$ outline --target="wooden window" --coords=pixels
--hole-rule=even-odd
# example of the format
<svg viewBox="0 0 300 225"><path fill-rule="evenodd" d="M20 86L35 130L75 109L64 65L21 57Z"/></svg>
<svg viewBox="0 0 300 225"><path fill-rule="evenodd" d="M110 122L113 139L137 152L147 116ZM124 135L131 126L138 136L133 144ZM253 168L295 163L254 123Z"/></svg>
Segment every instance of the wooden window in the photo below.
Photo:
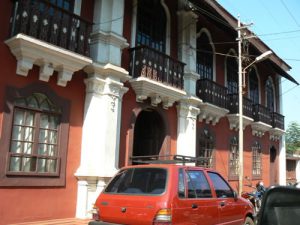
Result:
<svg viewBox="0 0 300 225"><path fill-rule="evenodd" d="M271 111L269 112L274 112L274 92L272 82L269 77L269 79L266 82L266 92L267 108Z"/></svg>
<svg viewBox="0 0 300 225"><path fill-rule="evenodd" d="M237 58L232 55L228 56L230 57L227 57L226 65L227 73L227 83L228 93L230 94L234 94L238 93L238 69Z"/></svg>
<svg viewBox="0 0 300 225"><path fill-rule="evenodd" d="M140 0L138 1L137 24L137 29L136 44L137 46L141 45L145 45L149 47L153 48L161 52L165 53L166 49L166 27L167 21L166 17L165 12L159 0Z"/></svg>
<svg viewBox="0 0 300 225"><path fill-rule="evenodd" d="M233 137L230 142L229 163L229 178L232 179L238 179L239 169L239 156L238 141L237 137Z"/></svg>
<svg viewBox="0 0 300 225"><path fill-rule="evenodd" d="M198 146L197 157L200 159L197 161L197 165L200 166L208 168L213 168L214 166L214 150L215 142L214 138L210 132L206 129L203 129L199 136L199 142Z"/></svg>
<svg viewBox="0 0 300 225"><path fill-rule="evenodd" d="M8 174L17 174L21 173L24 175L57 175L59 170L58 144L59 128L61 113L61 109L57 108L43 93L33 93L31 96L18 98L14 101L14 110L13 119L11 140L9 156L9 161Z"/></svg>
<svg viewBox="0 0 300 225"><path fill-rule="evenodd" d="M213 50L210 44L210 42L206 34L204 33L202 33L200 37L197 38L197 55L196 70L199 75L200 75L200 79L207 78L205 79L213 80Z"/></svg>
<svg viewBox="0 0 300 225"><path fill-rule="evenodd" d="M73 12L74 6L74 0L49 0L50 3L57 6L57 7L62 8L68 11Z"/></svg>
<svg viewBox="0 0 300 225"><path fill-rule="evenodd" d="M68 136L68 128L69 102L55 95L49 87L44 85L35 86L34 84L23 89L7 88L6 95L6 104L7 110L4 110L3 131L3 138L0 143L3 147L0 151L0 156L4 163L0 165L0 186L61 186L65 184L65 176Z"/></svg>
<svg viewBox="0 0 300 225"><path fill-rule="evenodd" d="M262 151L261 146L259 142L255 142L252 147L252 171L253 177L258 178L262 177L261 176L262 168Z"/></svg>
<svg viewBox="0 0 300 225"><path fill-rule="evenodd" d="M253 103L254 104L259 104L259 94L257 73L256 73L255 69L252 68L249 75L249 82L250 96L249 96Z"/></svg>

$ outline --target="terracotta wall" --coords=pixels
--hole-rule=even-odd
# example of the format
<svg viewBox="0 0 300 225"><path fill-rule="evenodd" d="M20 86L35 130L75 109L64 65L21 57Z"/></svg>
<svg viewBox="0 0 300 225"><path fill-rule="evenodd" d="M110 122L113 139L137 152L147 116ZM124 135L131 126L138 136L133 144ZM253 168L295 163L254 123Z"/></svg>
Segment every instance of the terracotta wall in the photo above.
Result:
<svg viewBox="0 0 300 225"><path fill-rule="evenodd" d="M38 80L38 72L39 68L35 66L30 71L27 77L16 75L16 60L4 42L8 38L9 25L9 21L12 5L12 1L5 0L1 2L0 12L0 65L1 69L0 76L0 131L2 131L5 89L8 86L22 88L34 82L48 85L53 91L57 95L70 101L70 114L69 121L70 123L68 149L68 156L66 170L66 185L62 187L42 187L38 188L34 187L0 187L0 224L6 224L20 222L34 221L55 218L67 218L75 216L77 192L77 182L74 174L80 163L80 155L82 130L85 87L83 80L86 76L81 72L76 73L66 87L61 87L56 84L57 75L55 74L51 77L49 82L43 82ZM0 138L3 136L0 132Z"/></svg>

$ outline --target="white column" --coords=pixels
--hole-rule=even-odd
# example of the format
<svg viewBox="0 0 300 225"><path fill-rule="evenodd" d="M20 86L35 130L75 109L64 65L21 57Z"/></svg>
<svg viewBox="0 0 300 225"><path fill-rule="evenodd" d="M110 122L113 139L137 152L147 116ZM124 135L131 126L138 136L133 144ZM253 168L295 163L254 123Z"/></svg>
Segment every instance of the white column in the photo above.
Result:
<svg viewBox="0 0 300 225"><path fill-rule="evenodd" d="M92 201L95 201L95 197L94 193L97 189L93 188L100 179L108 179L114 175L118 169L119 155L119 142L121 118L122 95L127 92L127 88L123 86L123 83L113 80L109 77L104 78L99 73L99 71L106 71L103 68L98 71L94 70L85 81L86 85L86 93L84 119L82 131L82 139L81 162L79 167L75 175L79 180L78 187L77 217L82 218L91 209L92 205L87 203L91 200L91 196L94 196ZM88 186L85 190L81 185L86 181Z"/></svg>
<svg viewBox="0 0 300 225"><path fill-rule="evenodd" d="M196 156L196 124L197 116L200 112L199 108L196 107L197 103L199 103L200 99L199 101L197 98L193 98L188 100L183 100L178 104L177 109L177 119L178 123L177 128L177 154L181 155L192 156Z"/></svg>
<svg viewBox="0 0 300 225"><path fill-rule="evenodd" d="M298 156L298 160L296 162L296 178L297 182L300 182L300 160Z"/></svg>
<svg viewBox="0 0 300 225"><path fill-rule="evenodd" d="M282 185L286 185L286 148L285 139L285 135L282 135L279 139L279 172L278 177L279 175L279 184ZM280 114L283 114L283 110L282 93L281 78L278 74L277 77L278 88L279 104L279 108L278 110Z"/></svg>
<svg viewBox="0 0 300 225"><path fill-rule="evenodd" d="M196 28L197 16L191 11L187 11L184 9L178 12L178 27L179 31L178 43L179 59L186 64L184 74L184 89L188 95L192 95L192 96L196 95L196 82L200 76L196 72L196 60L197 56L196 45Z"/></svg>
<svg viewBox="0 0 300 225"><path fill-rule="evenodd" d="M124 0L95 0L94 13L94 21L93 31L91 35L91 56L94 61L101 63L110 63L116 65L120 65L121 61L121 50L128 46L127 40L122 36L123 32L124 10Z"/></svg>

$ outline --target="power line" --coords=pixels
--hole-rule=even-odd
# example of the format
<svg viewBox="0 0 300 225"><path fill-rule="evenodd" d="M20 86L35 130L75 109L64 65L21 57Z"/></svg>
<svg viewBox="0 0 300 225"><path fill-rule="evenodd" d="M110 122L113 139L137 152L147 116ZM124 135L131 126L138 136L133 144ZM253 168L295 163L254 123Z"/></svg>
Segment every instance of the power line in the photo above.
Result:
<svg viewBox="0 0 300 225"><path fill-rule="evenodd" d="M283 0L280 0L283 5L287 11L288 13L297 25L299 28L300 26L296 19L291 12L287 6L284 2Z"/></svg>

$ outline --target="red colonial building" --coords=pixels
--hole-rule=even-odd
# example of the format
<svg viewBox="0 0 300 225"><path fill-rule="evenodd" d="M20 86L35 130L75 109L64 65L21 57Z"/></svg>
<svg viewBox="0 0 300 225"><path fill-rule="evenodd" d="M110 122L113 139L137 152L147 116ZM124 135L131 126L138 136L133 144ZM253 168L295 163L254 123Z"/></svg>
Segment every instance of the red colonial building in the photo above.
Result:
<svg viewBox="0 0 300 225"><path fill-rule="evenodd" d="M94 200L116 171L122 166L133 164L132 157L139 156L179 154L200 157L199 165L214 168L227 178L233 187L238 191L239 165L238 56L237 31L238 21L214 0L2 0L0 10L0 55L1 63L0 94L0 224L31 223L38 221L71 218L89 218ZM266 185L285 183L285 148L283 140L284 128L284 117L282 113L281 78L297 83L287 72L291 68L274 53L266 60L250 65L256 57L271 49L258 38L247 39L242 37L242 68L250 67L246 70L243 91L243 172L254 183L262 179ZM253 35L250 30L244 29L242 34Z"/></svg>

